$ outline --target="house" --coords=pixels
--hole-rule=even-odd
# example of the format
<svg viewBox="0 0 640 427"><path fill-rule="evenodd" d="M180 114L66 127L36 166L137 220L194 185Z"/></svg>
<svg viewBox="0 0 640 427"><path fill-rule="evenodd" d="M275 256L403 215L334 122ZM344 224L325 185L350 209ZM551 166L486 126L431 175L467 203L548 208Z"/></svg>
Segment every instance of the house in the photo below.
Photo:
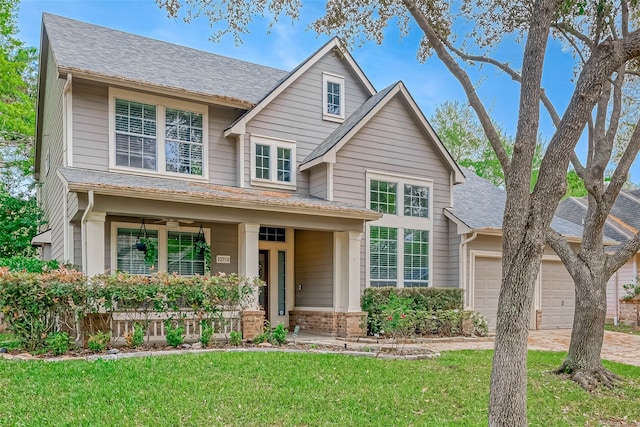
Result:
<svg viewBox="0 0 640 427"><path fill-rule="evenodd" d="M604 237L616 242L624 243L640 231L640 218L638 214L640 210L640 190L632 190L622 189L615 201L605 223L604 230ZM610 278L607 285L607 321L617 323L619 314L619 300L625 296L626 292L623 285L632 284L637 284L640 264L640 253L636 253L632 258L615 273ZM556 214L575 224L582 224L587 211L588 203L587 198L579 198L571 197L561 201L556 211Z"/></svg>
<svg viewBox="0 0 640 427"><path fill-rule="evenodd" d="M452 224L450 253L455 257L460 284L465 290L465 306L486 315L491 330L495 328L502 267L502 223L506 198L506 192L470 171L463 170L467 178L465 183L454 187L454 207L445 209L445 214ZM551 248L547 246L544 253L534 293L534 307L530 325L531 329L561 329L572 328L575 305L574 284L572 279L560 259ZM582 227L557 215L552 220L551 227L576 246L580 243L583 232Z"/></svg>
<svg viewBox="0 0 640 427"><path fill-rule="evenodd" d="M88 275L117 270L140 274L163 271L186 275L205 273L204 255L193 250L196 242L203 237L211 248L211 271L263 277L267 284L247 316L321 333L346 336L362 334L361 291L368 286L458 286L458 265L452 261L460 249L444 209L453 207L453 185L464 182L464 174L448 153L401 81L378 92L339 40L333 38L292 71L278 70L45 13L42 25L35 165L39 200L45 212L47 224L35 241L52 258L79 265ZM158 247L150 262L137 246L144 237Z"/></svg>

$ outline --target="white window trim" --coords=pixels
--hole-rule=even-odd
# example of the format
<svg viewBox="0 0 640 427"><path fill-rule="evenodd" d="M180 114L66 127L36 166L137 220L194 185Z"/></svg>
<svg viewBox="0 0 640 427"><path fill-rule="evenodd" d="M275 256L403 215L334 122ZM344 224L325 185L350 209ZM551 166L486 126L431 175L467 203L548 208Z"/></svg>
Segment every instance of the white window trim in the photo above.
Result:
<svg viewBox="0 0 640 427"><path fill-rule="evenodd" d="M209 125L208 114L208 107L205 105L158 96L109 87L109 170L126 172L131 174L149 176L160 176L188 180L209 181L209 142L208 129ZM157 117L156 124L157 157L156 162L157 167L155 171L142 168L134 168L116 165L115 118L115 98L155 105ZM165 108L173 108L203 114L203 176L166 171L165 146Z"/></svg>
<svg viewBox="0 0 640 427"><path fill-rule="evenodd" d="M433 287L433 243L434 239L433 226L433 180L413 176L366 170L366 206L370 208L371 198L371 180L397 183L397 191L396 200L403 203L396 206L397 215L384 213L381 219L366 223L366 240L365 244L366 254L366 287L370 287L371 280L370 273L370 226L390 227L398 229L397 260L396 266L398 274L396 279L397 287L404 288L404 235L405 229L425 230L429 232L429 279L426 287ZM429 203L428 218L404 216L404 184L409 184L423 186L429 188Z"/></svg>
<svg viewBox="0 0 640 427"><path fill-rule="evenodd" d="M156 230L158 233L158 264L156 272L167 272L168 266L168 232L173 231L189 233L199 233L199 227L186 227L170 228L165 225L153 224L145 224L146 230ZM115 273L117 266L117 228L140 228L142 223L112 222L111 227L110 245L111 271ZM211 247L211 228L203 228L205 240Z"/></svg>
<svg viewBox="0 0 640 427"><path fill-rule="evenodd" d="M339 122L343 122L345 119L346 100L345 95L345 77L326 72L322 72L322 112L324 120ZM337 115L328 113L327 110L328 105L327 100L328 83L336 83L340 85L340 90L341 114Z"/></svg>
<svg viewBox="0 0 640 427"><path fill-rule="evenodd" d="M250 135L251 142L250 145L250 155L251 185L257 186L286 189L296 189L297 168L296 145L296 141L255 134ZM277 148L285 148L291 150L291 182L283 182L277 180ZM270 179L262 179L256 177L256 144L270 146L269 161Z"/></svg>

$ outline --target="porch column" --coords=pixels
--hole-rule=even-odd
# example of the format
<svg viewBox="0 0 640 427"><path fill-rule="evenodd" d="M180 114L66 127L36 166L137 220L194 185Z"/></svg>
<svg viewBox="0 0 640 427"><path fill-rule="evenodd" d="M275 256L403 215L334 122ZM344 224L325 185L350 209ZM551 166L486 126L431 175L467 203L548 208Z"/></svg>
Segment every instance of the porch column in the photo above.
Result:
<svg viewBox="0 0 640 427"><path fill-rule="evenodd" d="M105 224L106 212L94 211L88 214L84 227L82 239L83 251L85 257L83 265L84 272L89 276L93 276L98 274L102 274L105 270Z"/></svg>
<svg viewBox="0 0 640 427"><path fill-rule="evenodd" d="M259 224L243 223L238 225L238 275L253 278L259 276L259 263L258 259L259 249ZM250 310L257 310L258 305L257 300L257 293L248 308Z"/></svg>
<svg viewBox="0 0 640 427"><path fill-rule="evenodd" d="M360 257L362 232L334 232L334 306L336 312L361 312L360 295Z"/></svg>

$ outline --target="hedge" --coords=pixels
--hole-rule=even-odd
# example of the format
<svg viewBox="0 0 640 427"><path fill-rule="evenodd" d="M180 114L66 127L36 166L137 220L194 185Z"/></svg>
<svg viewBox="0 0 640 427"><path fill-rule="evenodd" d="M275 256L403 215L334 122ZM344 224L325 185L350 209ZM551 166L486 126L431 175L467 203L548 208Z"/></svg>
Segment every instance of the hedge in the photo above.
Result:
<svg viewBox="0 0 640 427"><path fill-rule="evenodd" d="M44 271L51 270L55 270L60 267L58 261L54 260L44 261L34 257L16 256L6 258L0 258L0 267L7 267L9 271L16 272L42 273Z"/></svg>
<svg viewBox="0 0 640 427"><path fill-rule="evenodd" d="M45 348L47 335L66 330L76 337L84 333L82 319L91 313L136 312L141 314L194 311L200 319L211 319L225 310L238 310L244 308L249 299L261 282L257 279L247 279L234 274L226 275L184 277L162 273L146 276L131 275L122 273L111 275L100 275L88 278L79 271L62 269L40 273L12 272L6 267L0 269L0 308L10 329L25 349L34 350Z"/></svg>
<svg viewBox="0 0 640 427"><path fill-rule="evenodd" d="M380 332L383 328L385 313L390 303L391 295L395 295L394 303L399 302L407 311L424 312L441 312L451 310L463 310L463 290L458 288L443 288L427 287L405 288L384 287L382 288L366 288L362 300L362 309L368 313L367 324L368 322L368 333L373 334Z"/></svg>

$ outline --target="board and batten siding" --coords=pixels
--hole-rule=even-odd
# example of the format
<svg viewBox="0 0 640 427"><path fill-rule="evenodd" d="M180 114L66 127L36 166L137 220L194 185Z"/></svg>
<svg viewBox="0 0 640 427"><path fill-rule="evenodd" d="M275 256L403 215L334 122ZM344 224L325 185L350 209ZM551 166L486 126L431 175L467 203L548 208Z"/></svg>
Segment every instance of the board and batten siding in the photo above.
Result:
<svg viewBox="0 0 640 427"><path fill-rule="evenodd" d="M431 281L434 286L451 286L450 270L449 237L446 218L443 213L444 207L449 207L451 198L450 172L434 145L416 123L403 102L396 97L390 101L337 153L337 160L334 166L334 200L365 206L367 193L366 178L367 170L414 177L433 180L433 193L431 197L433 217L433 229L431 235L432 276ZM363 237L361 259L366 267L366 241ZM363 271L361 284L364 288L366 277Z"/></svg>
<svg viewBox="0 0 640 427"><path fill-rule="evenodd" d="M369 96L368 91L364 88L343 59L339 58L335 53L330 52L313 65L250 121L246 126L247 134L245 140L245 186L251 186L250 134L255 134L296 141L296 168L309 154L317 146L341 124L336 122L323 120L322 102L323 96L323 71L345 77L345 114L348 118ZM296 181L297 186L296 193L309 195L309 174L297 172Z"/></svg>
<svg viewBox="0 0 640 427"><path fill-rule="evenodd" d="M316 231L296 230L295 235L296 258L295 265L295 280L296 288L295 307L333 307L333 233Z"/></svg>
<svg viewBox="0 0 640 427"><path fill-rule="evenodd" d="M73 89L73 107L74 111L73 120L74 148L73 146L74 167L105 171L109 171L109 131L108 90L107 86L91 85L83 82L74 84ZM208 161L209 169L209 181L214 184L235 186L237 182L236 159L236 141L224 137L224 129L237 118L238 114L236 110L222 106L208 105L209 155Z"/></svg>
<svg viewBox="0 0 640 427"><path fill-rule="evenodd" d="M44 104L42 122L40 162L39 195L44 213L45 225L41 227L41 231L51 228L51 258L66 262L64 258L64 229L65 224L63 202L65 198L65 188L55 171L64 164L63 127L63 91L65 80L59 78L52 53L50 49L47 55L47 66L45 72ZM49 156L49 170L46 170L47 152Z"/></svg>

